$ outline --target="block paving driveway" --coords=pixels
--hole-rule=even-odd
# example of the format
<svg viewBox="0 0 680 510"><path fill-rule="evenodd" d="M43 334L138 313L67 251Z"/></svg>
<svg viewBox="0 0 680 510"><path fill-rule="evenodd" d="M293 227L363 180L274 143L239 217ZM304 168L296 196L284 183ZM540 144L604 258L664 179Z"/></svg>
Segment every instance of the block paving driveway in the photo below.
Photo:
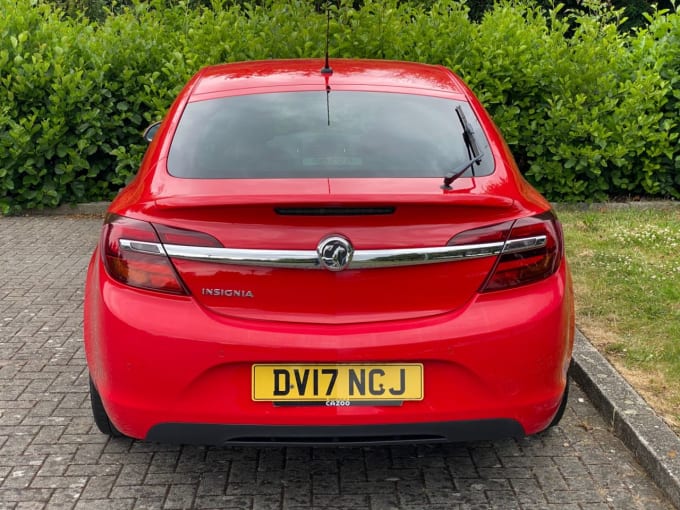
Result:
<svg viewBox="0 0 680 510"><path fill-rule="evenodd" d="M0 509L76 508L81 509L179 509L186 508L265 509L340 508L357 509L601 509L668 509L672 508L618 439L612 436L578 387L573 386L570 404L562 424L551 431L527 439L447 445L350 448L207 448L150 444L124 439L109 439L98 432L91 419L81 327L84 273L92 250L98 238L101 219L85 217L0 217Z"/></svg>

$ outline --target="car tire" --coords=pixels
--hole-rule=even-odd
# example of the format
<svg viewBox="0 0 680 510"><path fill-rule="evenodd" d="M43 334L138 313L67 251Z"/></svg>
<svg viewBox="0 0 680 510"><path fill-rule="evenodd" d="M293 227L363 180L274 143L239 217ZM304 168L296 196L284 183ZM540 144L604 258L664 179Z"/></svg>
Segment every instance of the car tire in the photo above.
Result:
<svg viewBox="0 0 680 510"><path fill-rule="evenodd" d="M90 397L91 407L94 420L97 427L101 432L112 437L125 437L113 424L110 420L104 406L100 396L93 382L91 376L89 379Z"/></svg>
<svg viewBox="0 0 680 510"><path fill-rule="evenodd" d="M571 378L567 377L565 388L560 405L555 416L547 428L555 427L554 426L558 425L563 416L567 406L568 401L569 387L570 383L570 379Z"/></svg>

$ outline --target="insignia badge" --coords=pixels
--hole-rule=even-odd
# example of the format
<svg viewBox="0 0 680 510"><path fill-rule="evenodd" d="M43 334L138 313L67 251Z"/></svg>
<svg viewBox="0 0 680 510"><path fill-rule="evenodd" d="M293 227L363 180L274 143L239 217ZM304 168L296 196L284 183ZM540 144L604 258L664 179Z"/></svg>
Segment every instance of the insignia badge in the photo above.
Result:
<svg viewBox="0 0 680 510"><path fill-rule="evenodd" d="M347 268L351 261L353 256L354 250L350 242L345 237L335 235L322 239L317 246L317 253L320 265L326 269L334 272L341 271Z"/></svg>

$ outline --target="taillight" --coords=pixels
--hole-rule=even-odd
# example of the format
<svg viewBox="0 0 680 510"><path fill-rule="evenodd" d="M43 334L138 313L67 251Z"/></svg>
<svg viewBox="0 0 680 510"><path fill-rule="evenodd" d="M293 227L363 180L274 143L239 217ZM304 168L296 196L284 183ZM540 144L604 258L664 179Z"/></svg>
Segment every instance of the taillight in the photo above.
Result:
<svg viewBox="0 0 680 510"><path fill-rule="evenodd" d="M490 291L511 288L545 279L556 272L561 262L563 251L563 242L561 226L551 211L539 215L520 219L515 222L501 254L493 271L481 291Z"/></svg>
<svg viewBox="0 0 680 510"><path fill-rule="evenodd" d="M220 248L224 246L215 238L208 234L191 230L181 229L154 223L153 225L163 244L169 244L189 246L214 247Z"/></svg>
<svg viewBox="0 0 680 510"><path fill-rule="evenodd" d="M471 244L475 243L482 244L501 241L502 245L498 250L499 256L484 284L480 287L480 292L485 292L512 288L545 279L557 271L563 255L563 239L561 227L553 213L549 211L538 215L519 219L515 221L463 232L452 239L448 245Z"/></svg>
<svg viewBox="0 0 680 510"><path fill-rule="evenodd" d="M165 251L161 242L206 246L221 246L219 242L207 234L179 229L162 225L156 225L143 221L116 215L110 213L106 219L102 237L102 255L107 272L114 279L129 286L175 294L188 294Z"/></svg>

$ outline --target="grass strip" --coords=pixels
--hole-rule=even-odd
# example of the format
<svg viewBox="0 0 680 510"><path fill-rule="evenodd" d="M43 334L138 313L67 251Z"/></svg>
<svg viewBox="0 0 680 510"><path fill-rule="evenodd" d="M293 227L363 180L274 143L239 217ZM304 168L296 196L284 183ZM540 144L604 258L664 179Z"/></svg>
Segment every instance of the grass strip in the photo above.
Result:
<svg viewBox="0 0 680 510"><path fill-rule="evenodd" d="M567 254L573 273L576 300L577 325L621 373L666 420L676 432L680 432L680 204L671 203L654 208L598 206L582 209L566 206L558 207L558 215L564 226Z"/></svg>

